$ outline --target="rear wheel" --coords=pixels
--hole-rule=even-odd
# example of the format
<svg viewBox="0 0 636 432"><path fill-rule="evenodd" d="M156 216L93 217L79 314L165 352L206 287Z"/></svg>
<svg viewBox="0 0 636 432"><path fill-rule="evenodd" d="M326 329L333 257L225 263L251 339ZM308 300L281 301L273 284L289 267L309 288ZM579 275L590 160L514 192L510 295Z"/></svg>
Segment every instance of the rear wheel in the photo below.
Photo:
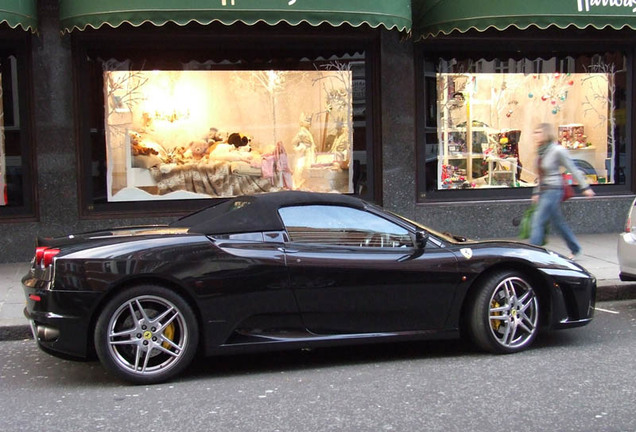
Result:
<svg viewBox="0 0 636 432"><path fill-rule="evenodd" d="M468 323L471 336L476 345L485 350L496 353L512 353L520 351L530 346L538 333L539 303L536 294L528 281L519 273L512 271L505 271L492 274L482 281L470 306Z"/></svg>
<svg viewBox="0 0 636 432"><path fill-rule="evenodd" d="M105 307L98 319L95 331L95 347L99 358L106 368L124 380L139 384L150 384L165 381L183 370L192 361L197 347L199 334L196 320L192 309L182 297L167 288L151 285L143 285L128 289L114 297Z"/></svg>

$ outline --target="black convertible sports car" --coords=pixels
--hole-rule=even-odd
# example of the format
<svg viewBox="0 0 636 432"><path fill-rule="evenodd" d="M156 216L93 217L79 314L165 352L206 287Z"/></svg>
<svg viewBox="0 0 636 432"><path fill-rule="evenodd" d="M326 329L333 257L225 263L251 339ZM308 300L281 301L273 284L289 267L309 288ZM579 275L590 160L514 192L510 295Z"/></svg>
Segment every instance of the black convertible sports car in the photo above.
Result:
<svg viewBox="0 0 636 432"><path fill-rule="evenodd" d="M504 241L473 242L438 233L349 195L280 192L229 199L167 225L115 229L56 238L39 238L32 267L22 281L27 299L26 313L38 343L47 352L85 358L96 352L105 367L121 378L136 383L155 383L168 379L186 368L197 351L210 355L257 350L271 350L383 341L465 336L482 349L496 353L512 353L528 348L541 328L556 329L587 325L593 316L597 280L577 263L539 247Z"/></svg>

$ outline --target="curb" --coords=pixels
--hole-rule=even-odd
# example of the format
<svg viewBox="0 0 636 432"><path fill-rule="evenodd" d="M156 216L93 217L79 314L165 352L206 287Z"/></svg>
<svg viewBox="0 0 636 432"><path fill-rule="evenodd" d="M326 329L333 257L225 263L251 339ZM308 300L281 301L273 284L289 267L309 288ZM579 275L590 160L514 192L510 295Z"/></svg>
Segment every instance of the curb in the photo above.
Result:
<svg viewBox="0 0 636 432"><path fill-rule="evenodd" d="M624 282L611 280L597 287L597 293L596 300L597 302L608 301L616 301L636 299L636 282Z"/></svg>
<svg viewBox="0 0 636 432"><path fill-rule="evenodd" d="M629 300L636 299L636 282L623 282L616 280L608 280L597 287L596 302ZM0 342L5 341L10 341L32 339L33 337L30 326L27 324L23 325L0 326Z"/></svg>
<svg viewBox="0 0 636 432"><path fill-rule="evenodd" d="M23 325L16 325L0 327L0 341L22 340L27 339L32 339L33 337L29 324Z"/></svg>

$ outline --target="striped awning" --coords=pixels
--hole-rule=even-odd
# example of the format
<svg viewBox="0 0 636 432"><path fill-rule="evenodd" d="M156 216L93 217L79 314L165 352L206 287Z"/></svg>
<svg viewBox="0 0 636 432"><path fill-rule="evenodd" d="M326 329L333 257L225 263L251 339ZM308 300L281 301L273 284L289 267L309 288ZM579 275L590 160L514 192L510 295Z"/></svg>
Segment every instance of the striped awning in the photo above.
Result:
<svg viewBox="0 0 636 432"><path fill-rule="evenodd" d="M37 28L37 9L36 0L2 0L0 3L0 24L6 23L9 27L14 28L20 27L24 30L29 30L35 32Z"/></svg>
<svg viewBox="0 0 636 432"><path fill-rule="evenodd" d="M618 29L627 28L636 29L636 1L632 0L467 0L413 0L413 31L418 39L442 34L446 35L455 32L465 32L471 30L484 31L491 28L502 30L512 27L525 29L533 26L540 29L551 27L565 28L570 26L582 29L591 27L598 29L608 28Z"/></svg>
<svg viewBox="0 0 636 432"><path fill-rule="evenodd" d="M292 25L306 23L315 26L325 23L335 26L346 24L356 27L366 25L375 28L380 26L401 31L410 31L412 21L411 0L102 0L98 1L78 0L60 0L60 19L63 32L108 26L117 27L124 23L139 26L145 23L151 23L159 27L169 22L182 26L194 22L205 25L216 21L228 25L238 22L251 25L261 22L273 25L283 22Z"/></svg>

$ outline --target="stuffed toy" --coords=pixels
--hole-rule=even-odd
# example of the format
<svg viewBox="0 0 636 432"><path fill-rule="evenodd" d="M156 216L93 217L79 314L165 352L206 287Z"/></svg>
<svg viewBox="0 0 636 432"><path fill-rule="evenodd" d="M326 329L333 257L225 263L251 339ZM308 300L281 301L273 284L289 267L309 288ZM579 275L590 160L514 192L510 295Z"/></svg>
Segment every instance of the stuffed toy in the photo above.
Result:
<svg viewBox="0 0 636 432"><path fill-rule="evenodd" d="M251 138L241 133L231 133L228 137L228 141L227 139L228 144L231 144L238 148L245 146L246 146L251 142Z"/></svg>
<svg viewBox="0 0 636 432"><path fill-rule="evenodd" d="M165 162L166 163L184 164L186 159L184 155L187 150L184 146L178 146L168 151L166 155Z"/></svg>
<svg viewBox="0 0 636 432"><path fill-rule="evenodd" d="M131 131L129 134L130 138L132 155L135 156L141 156L158 155L159 153L157 150L145 144L143 139L141 135L137 132Z"/></svg>
<svg viewBox="0 0 636 432"><path fill-rule="evenodd" d="M206 135L205 140L209 143L211 143L222 142L224 139L221 132L215 127L211 127L209 130L208 134Z"/></svg>
<svg viewBox="0 0 636 432"><path fill-rule="evenodd" d="M184 157L189 157L195 160L200 160L207 155L208 149L210 145L207 141L203 140L196 140L189 143L188 149L184 153Z"/></svg>

